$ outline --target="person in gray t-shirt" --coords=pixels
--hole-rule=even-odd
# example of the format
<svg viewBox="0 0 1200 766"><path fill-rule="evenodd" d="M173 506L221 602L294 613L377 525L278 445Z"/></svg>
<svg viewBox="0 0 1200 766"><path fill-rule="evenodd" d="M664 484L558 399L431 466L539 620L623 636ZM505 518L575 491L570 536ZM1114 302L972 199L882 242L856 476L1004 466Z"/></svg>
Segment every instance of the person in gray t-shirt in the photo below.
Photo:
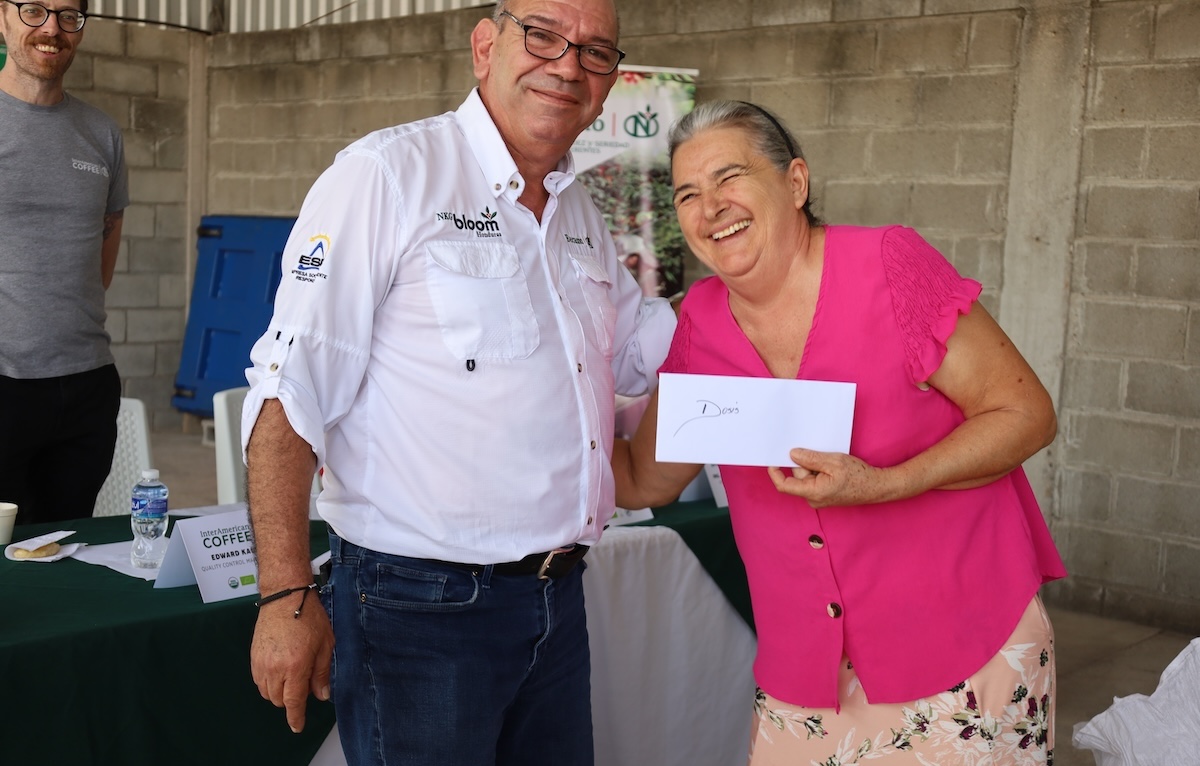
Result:
<svg viewBox="0 0 1200 766"><path fill-rule="evenodd" d="M0 0L0 33L7 44L7 59L0 73L0 268L0 469L0 500L18 503L18 524L91 516L97 495L110 470L117 433L116 423L121 385L105 328L104 293L112 279L120 241L122 217L129 200L122 136L116 124L100 111L65 93L62 82L83 36L88 0L44 0L22 3Z"/></svg>

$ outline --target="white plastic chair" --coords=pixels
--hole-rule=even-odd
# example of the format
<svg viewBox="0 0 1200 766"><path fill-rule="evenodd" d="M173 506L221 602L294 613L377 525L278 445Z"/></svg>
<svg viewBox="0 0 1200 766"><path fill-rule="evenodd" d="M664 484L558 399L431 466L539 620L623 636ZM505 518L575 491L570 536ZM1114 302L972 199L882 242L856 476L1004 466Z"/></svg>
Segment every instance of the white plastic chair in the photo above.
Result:
<svg viewBox="0 0 1200 766"><path fill-rule="evenodd" d="M246 470L242 458L240 424L243 403L250 387L240 387L217 392L213 395L215 452L217 491L217 503L222 505L240 502L245 500Z"/></svg>
<svg viewBox="0 0 1200 766"><path fill-rule="evenodd" d="M130 398L121 398L117 422L118 432L116 447L110 472L98 495L93 511L93 516L115 516L129 513L132 487L140 480L142 471L151 468L151 455L149 431L145 406L141 400Z"/></svg>
<svg viewBox="0 0 1200 766"><path fill-rule="evenodd" d="M221 505L243 502L246 496L246 470L242 457L240 426L243 406L249 387L240 387L216 392L213 397L214 430L217 489L217 503ZM315 495L321 489L319 472L313 479L312 491Z"/></svg>

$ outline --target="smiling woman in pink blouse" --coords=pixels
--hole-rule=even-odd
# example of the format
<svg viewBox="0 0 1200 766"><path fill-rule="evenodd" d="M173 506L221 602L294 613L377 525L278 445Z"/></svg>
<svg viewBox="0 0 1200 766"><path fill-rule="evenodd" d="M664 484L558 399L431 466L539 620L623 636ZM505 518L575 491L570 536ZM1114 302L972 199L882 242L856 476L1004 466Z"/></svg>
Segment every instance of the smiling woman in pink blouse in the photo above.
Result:
<svg viewBox="0 0 1200 766"><path fill-rule="evenodd" d="M855 382L858 393L849 455L794 449L787 469L721 466L737 541L748 575L758 635L753 766L871 762L899 764L1045 764L1053 748L1054 661L1052 628L1037 593L1040 585L1066 574L1020 464L1053 440L1057 424L1049 396L1028 364L978 301L981 284L963 277L915 231L898 226L868 228L823 225L810 210L809 169L791 135L768 111L742 101L701 104L671 130L674 205L691 251L717 275L698 282L687 293L665 372ZM701 467L654 462L657 392L635 437L614 450L619 506L633 508L670 502Z"/></svg>

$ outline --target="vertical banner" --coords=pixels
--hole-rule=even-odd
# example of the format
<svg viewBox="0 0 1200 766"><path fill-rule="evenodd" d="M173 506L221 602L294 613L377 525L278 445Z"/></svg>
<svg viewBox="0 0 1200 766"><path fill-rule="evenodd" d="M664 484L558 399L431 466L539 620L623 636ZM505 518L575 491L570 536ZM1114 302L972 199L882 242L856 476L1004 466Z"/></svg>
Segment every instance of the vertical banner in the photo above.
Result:
<svg viewBox="0 0 1200 766"><path fill-rule="evenodd" d="M578 177L590 193L605 218L616 244L618 252L641 286L644 296L671 296L683 290L685 244L673 211L667 136L671 123L693 109L697 70L621 66L618 79L605 102L603 113L572 145Z"/></svg>

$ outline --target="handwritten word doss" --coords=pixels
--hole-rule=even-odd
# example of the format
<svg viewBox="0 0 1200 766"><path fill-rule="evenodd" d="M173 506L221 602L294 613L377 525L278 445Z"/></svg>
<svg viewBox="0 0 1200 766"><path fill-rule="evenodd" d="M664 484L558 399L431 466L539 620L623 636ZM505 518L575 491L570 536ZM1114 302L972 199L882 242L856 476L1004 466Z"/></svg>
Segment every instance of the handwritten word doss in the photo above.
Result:
<svg viewBox="0 0 1200 766"><path fill-rule="evenodd" d="M695 402L700 405L700 414L685 420L675 431L674 436L677 436L684 426L693 421L730 415L735 415L739 414L739 409L736 401L732 407L724 407L710 400L699 399Z"/></svg>

